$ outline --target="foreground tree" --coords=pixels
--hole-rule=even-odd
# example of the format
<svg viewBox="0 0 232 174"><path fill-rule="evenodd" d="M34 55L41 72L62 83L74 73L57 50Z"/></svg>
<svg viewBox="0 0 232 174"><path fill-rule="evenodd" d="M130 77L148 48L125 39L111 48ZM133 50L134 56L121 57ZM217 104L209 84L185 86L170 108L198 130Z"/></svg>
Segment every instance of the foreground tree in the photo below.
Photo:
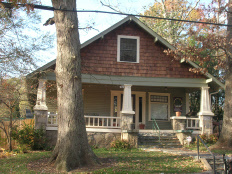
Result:
<svg viewBox="0 0 232 174"><path fill-rule="evenodd" d="M227 51L225 71L226 71L225 82L225 101L224 108L223 125L221 135L219 139L218 144L222 144L229 147L232 147L232 111L231 113L232 105L232 41L232 26L231 28L232 22L232 0L229 0L228 7L228 12L227 17L228 21L228 25L231 25L227 27L228 34L227 43Z"/></svg>
<svg viewBox="0 0 232 174"><path fill-rule="evenodd" d="M92 151L88 143L84 117L82 94L81 71L80 46L78 27L77 13L59 10L55 10L54 13L54 19L56 27L57 39L57 47L56 72L57 85L58 115L58 135L57 142L50 161L55 163L58 170L70 171L81 166L92 166L98 164L98 159ZM62 0L52 0L53 7L57 9L62 8L60 9L69 10L76 9L76 0L70 0L64 1Z"/></svg>

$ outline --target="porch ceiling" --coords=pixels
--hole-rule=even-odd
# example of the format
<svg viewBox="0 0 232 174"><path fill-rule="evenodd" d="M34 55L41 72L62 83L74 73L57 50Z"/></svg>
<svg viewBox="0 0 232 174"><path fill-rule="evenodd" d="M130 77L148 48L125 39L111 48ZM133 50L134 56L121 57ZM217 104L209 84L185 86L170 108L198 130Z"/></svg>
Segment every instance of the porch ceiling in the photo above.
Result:
<svg viewBox="0 0 232 174"><path fill-rule="evenodd" d="M110 76L106 75L86 74L82 74L82 82L84 83L103 84L117 85L130 84L136 86L149 86L168 87L189 87L193 88L206 87L208 86L207 81L207 79L197 79L177 78L161 78L145 77L125 76ZM42 78L49 80L56 80L55 73L48 73Z"/></svg>

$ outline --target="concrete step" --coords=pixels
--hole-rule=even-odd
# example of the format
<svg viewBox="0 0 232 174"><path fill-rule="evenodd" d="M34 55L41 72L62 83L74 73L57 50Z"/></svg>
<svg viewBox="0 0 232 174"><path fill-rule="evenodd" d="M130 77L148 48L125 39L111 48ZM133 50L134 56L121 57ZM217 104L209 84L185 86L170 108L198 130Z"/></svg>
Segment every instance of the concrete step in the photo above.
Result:
<svg viewBox="0 0 232 174"><path fill-rule="evenodd" d="M182 145L155 145L156 148L182 148Z"/></svg>
<svg viewBox="0 0 232 174"><path fill-rule="evenodd" d="M145 147L143 146L149 147L164 148L181 148L182 146L177 138L174 133L166 133L161 135L163 136L160 136L160 142L159 140L159 136L153 136L154 134L147 133L143 133L139 135L138 139L138 143L139 147Z"/></svg>
<svg viewBox="0 0 232 174"><path fill-rule="evenodd" d="M224 173L224 162L222 158L220 156L219 158L215 158L215 164L216 170L218 174L223 173ZM213 160L213 158L209 158L205 159L207 160L212 169L213 169L213 163L214 165Z"/></svg>
<svg viewBox="0 0 232 174"><path fill-rule="evenodd" d="M142 136L144 137L139 137L139 140L159 140L159 136ZM160 137L160 140L165 141L178 141L179 142L178 138L176 137Z"/></svg>

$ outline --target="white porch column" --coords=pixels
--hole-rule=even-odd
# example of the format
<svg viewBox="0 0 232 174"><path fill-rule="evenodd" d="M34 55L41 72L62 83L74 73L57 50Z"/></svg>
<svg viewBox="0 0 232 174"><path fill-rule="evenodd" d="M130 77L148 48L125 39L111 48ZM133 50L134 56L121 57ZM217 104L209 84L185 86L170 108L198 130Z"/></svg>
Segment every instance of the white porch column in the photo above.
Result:
<svg viewBox="0 0 232 174"><path fill-rule="evenodd" d="M214 115L214 114L211 110L210 102L209 87L202 87L201 89L201 93L200 108L200 112L198 113L200 120L200 126L202 129L202 134L208 134L208 135L213 133L213 129L212 118Z"/></svg>
<svg viewBox="0 0 232 174"><path fill-rule="evenodd" d="M133 85L128 84L124 84L124 88L123 103L121 114L121 127L122 131L121 135L121 139L124 140L128 141L130 144L136 147L137 147L138 143L138 132L132 129L134 129L133 119L133 115L136 113L132 110L132 103L131 90L131 86Z"/></svg>
<svg viewBox="0 0 232 174"><path fill-rule="evenodd" d="M47 122L48 107L46 105L46 80L42 79L39 79L39 84L37 94L37 99L36 104L33 109L34 109L34 114L35 120L34 125L35 123L35 129L42 129L46 130Z"/></svg>
<svg viewBox="0 0 232 174"><path fill-rule="evenodd" d="M46 105L46 80L44 79L39 79L39 84L37 94L37 99L36 104L33 109L36 110L48 110L47 106Z"/></svg>
<svg viewBox="0 0 232 174"><path fill-rule="evenodd" d="M128 84L124 84L124 91L123 100L123 104L121 113L128 114L134 114L136 113L132 110L132 106L131 93L131 86L133 85Z"/></svg>

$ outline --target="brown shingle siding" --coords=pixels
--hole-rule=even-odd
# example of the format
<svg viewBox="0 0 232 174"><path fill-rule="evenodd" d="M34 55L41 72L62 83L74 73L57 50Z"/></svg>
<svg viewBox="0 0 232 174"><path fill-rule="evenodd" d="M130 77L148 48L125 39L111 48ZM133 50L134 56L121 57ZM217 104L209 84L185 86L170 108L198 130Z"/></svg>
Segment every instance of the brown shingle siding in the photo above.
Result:
<svg viewBox="0 0 232 174"><path fill-rule="evenodd" d="M130 22L132 23L126 23L116 29L105 35L103 39L99 39L92 43L81 49L82 66L82 73L89 74L113 75L122 76L158 77L179 78L204 78L204 76L195 74L189 71L190 65L186 64L180 64L180 62L175 60L171 57L166 55L163 51L165 47L158 43L154 43L154 38L145 31L135 24L136 23ZM140 59L138 63L117 62L117 35L140 36Z"/></svg>

